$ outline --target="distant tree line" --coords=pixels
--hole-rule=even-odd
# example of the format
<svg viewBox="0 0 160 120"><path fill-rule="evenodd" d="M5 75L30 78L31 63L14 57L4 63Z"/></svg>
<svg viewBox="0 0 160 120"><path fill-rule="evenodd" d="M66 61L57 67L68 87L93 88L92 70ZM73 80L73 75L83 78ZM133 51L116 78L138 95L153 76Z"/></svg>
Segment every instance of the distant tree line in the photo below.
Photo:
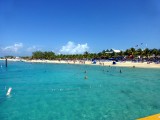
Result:
<svg viewBox="0 0 160 120"><path fill-rule="evenodd" d="M17 57L13 56L12 56L8 55L10 56L5 56L5 58L11 59L15 59Z"/></svg>
<svg viewBox="0 0 160 120"><path fill-rule="evenodd" d="M37 51L33 52L32 55L31 59L39 59L56 60L76 60L89 59L87 60L96 59L102 59L117 58L134 59L139 58L143 58L147 59L156 58L160 57L160 49L151 49L147 48L143 50L140 48L138 49L132 48L128 49L124 50L126 51L121 51L117 53L118 52L113 52L115 51L111 49L109 50L104 50L98 53L91 53L87 52L87 51L82 54L62 54L56 55L54 52L50 51L52 52L47 52Z"/></svg>
<svg viewBox="0 0 160 120"><path fill-rule="evenodd" d="M55 53L51 51L51 52L44 51L46 52L44 52L40 51L36 51L32 53L32 58L35 59L43 59L52 60L56 58L56 57Z"/></svg>

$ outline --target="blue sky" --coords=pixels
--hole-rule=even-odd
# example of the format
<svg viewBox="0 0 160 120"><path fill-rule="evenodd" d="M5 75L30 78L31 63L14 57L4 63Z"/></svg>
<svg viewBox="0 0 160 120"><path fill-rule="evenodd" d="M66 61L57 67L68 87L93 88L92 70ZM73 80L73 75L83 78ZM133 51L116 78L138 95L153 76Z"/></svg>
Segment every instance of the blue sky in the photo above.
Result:
<svg viewBox="0 0 160 120"><path fill-rule="evenodd" d="M117 49L124 50L127 48L133 47L137 45L142 48L148 47L151 48L160 48L160 0L0 0L0 56L9 55L31 55L32 52L36 50L51 51L58 53L66 53L70 54L77 53L82 53L86 50L90 52L99 52L105 49ZM139 44L143 43L143 45Z"/></svg>

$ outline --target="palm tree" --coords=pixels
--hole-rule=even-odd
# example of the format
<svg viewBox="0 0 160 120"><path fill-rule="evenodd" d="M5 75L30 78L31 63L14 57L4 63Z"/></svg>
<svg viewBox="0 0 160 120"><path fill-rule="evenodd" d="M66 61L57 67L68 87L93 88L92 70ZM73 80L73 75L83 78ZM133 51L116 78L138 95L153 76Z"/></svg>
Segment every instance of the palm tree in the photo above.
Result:
<svg viewBox="0 0 160 120"><path fill-rule="evenodd" d="M149 49L147 48L143 50L143 54L148 60L148 58L151 54L149 53L151 53Z"/></svg>
<svg viewBox="0 0 160 120"><path fill-rule="evenodd" d="M102 58L106 58L106 51L104 49L101 53L102 55L101 56Z"/></svg>
<svg viewBox="0 0 160 120"><path fill-rule="evenodd" d="M127 56L131 55L131 51L129 49L126 49L125 53L124 51L124 55L128 55Z"/></svg>
<svg viewBox="0 0 160 120"><path fill-rule="evenodd" d="M83 55L84 57L84 58L88 59L89 54L86 50Z"/></svg>
<svg viewBox="0 0 160 120"><path fill-rule="evenodd" d="M124 54L124 52L122 51L118 52L120 53L116 53L120 56L123 56Z"/></svg>
<svg viewBox="0 0 160 120"><path fill-rule="evenodd" d="M151 50L151 54L155 56L156 58L158 56L159 52L158 50L154 48L154 49Z"/></svg>
<svg viewBox="0 0 160 120"><path fill-rule="evenodd" d="M133 48L130 48L131 54L132 55L134 56L136 51L135 48L131 47Z"/></svg>
<svg viewBox="0 0 160 120"><path fill-rule="evenodd" d="M133 59L135 55L136 51L134 48L129 48L131 49L127 49L124 53L124 55L128 56L129 59Z"/></svg>
<svg viewBox="0 0 160 120"><path fill-rule="evenodd" d="M142 56L142 54L143 52L141 48L140 48L136 50L136 55L140 56L141 58Z"/></svg>
<svg viewBox="0 0 160 120"><path fill-rule="evenodd" d="M43 52L39 51L36 51L32 53L32 58L35 59L43 59L44 57L44 56Z"/></svg>

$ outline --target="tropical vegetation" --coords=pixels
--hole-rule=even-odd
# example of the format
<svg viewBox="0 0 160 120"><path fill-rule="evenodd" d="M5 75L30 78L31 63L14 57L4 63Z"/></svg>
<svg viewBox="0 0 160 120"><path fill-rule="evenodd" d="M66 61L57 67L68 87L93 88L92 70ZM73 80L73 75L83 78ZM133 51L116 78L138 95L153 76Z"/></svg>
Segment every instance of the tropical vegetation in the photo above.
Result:
<svg viewBox="0 0 160 120"><path fill-rule="evenodd" d="M143 50L140 48L138 49L132 48L128 49L124 50L126 51L114 52L115 51L111 49L109 50L104 50L98 53L91 53L87 52L87 51L82 54L59 54L57 55L53 52L48 52L36 51L32 53L32 55L31 59L40 59L57 60L76 60L89 59L87 60L96 59L107 59L112 58L125 59L129 60L127 59L137 59L139 58L144 59L159 58L160 56L160 49L151 49L147 48Z"/></svg>
<svg viewBox="0 0 160 120"><path fill-rule="evenodd" d="M50 51L36 51L32 53L32 56L25 56L19 58L28 59L33 59L50 60L84 60L101 59L111 59L126 60L158 60L156 59L160 60L160 49L155 49L157 48L151 49L147 48L143 50L141 48L135 49L136 48L132 48L128 49L124 50L126 51L115 52L111 49L104 50L98 53L90 53L87 51L82 54L55 54L54 52ZM5 56L5 58L16 58L13 56Z"/></svg>

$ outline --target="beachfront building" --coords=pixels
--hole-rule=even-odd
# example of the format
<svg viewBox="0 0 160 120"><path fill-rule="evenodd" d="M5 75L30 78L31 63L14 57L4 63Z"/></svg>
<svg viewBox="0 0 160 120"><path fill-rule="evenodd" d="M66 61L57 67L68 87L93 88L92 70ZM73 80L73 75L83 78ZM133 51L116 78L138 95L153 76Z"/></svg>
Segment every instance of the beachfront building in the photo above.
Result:
<svg viewBox="0 0 160 120"><path fill-rule="evenodd" d="M117 53L121 52L121 50L117 50L113 49L114 52Z"/></svg>
<svg viewBox="0 0 160 120"><path fill-rule="evenodd" d="M105 50L107 51L104 53L114 53L112 52L116 53L120 53L122 51L120 50L113 49L109 50Z"/></svg>

